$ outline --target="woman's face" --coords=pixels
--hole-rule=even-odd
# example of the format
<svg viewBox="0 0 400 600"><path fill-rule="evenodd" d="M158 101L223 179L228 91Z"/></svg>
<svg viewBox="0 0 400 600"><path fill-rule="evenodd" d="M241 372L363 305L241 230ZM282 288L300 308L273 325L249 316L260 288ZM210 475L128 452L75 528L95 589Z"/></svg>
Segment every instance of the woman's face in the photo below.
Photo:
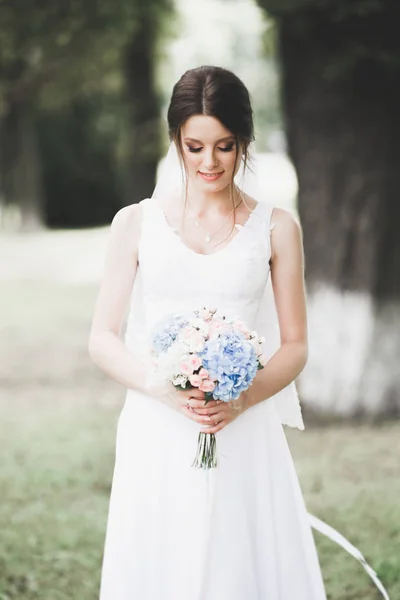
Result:
<svg viewBox="0 0 400 600"><path fill-rule="evenodd" d="M215 117L203 115L196 115L188 119L181 129L181 138L184 160L190 180L204 192L219 192L227 187L238 170L240 165L240 151L235 165L236 149L235 138L232 133Z"/></svg>

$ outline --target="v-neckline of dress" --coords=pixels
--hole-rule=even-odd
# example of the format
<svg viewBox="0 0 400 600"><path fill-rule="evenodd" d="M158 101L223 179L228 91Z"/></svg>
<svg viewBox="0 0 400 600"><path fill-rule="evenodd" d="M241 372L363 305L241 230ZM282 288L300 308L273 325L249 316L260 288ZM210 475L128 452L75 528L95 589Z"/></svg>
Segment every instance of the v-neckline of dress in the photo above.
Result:
<svg viewBox="0 0 400 600"><path fill-rule="evenodd" d="M189 253L197 257L204 258L208 258L222 254L233 246L238 237L240 237L243 231L249 227L253 218L254 214L258 212L260 204L258 200L256 205L250 213L245 222L238 230L230 241L219 250L209 253L201 253L194 250L185 243L181 237L170 224L162 207L156 199L152 199L167 229L179 245Z"/></svg>

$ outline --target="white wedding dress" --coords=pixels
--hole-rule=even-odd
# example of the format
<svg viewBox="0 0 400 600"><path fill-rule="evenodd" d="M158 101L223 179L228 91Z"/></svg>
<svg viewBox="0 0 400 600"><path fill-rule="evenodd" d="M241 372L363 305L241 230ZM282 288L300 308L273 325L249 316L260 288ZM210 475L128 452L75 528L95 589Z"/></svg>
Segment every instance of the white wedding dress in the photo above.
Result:
<svg viewBox="0 0 400 600"><path fill-rule="evenodd" d="M102 571L100 600L322 600L326 598L316 551L305 506L279 414L279 395L247 410L216 435L219 464L216 469L202 470L191 467L196 451L199 425L151 396L129 390L118 423L115 464ZM167 313L184 311L199 306L217 307L221 313L238 315L254 329L266 308L262 303L269 272L271 206L260 202L229 244L211 255L201 255L188 248L168 223L157 199L142 200L142 223L139 247L139 264L125 338L128 348L146 354L146 344L154 324Z"/></svg>

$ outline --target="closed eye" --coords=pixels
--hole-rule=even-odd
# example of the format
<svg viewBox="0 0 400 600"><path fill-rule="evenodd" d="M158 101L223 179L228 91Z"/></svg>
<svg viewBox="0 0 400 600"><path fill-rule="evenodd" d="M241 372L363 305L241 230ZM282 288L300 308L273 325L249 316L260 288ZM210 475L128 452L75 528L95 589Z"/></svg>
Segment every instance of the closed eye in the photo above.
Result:
<svg viewBox="0 0 400 600"><path fill-rule="evenodd" d="M224 148L220 147L216 148L219 150L223 152L229 152L233 150L234 146L234 144ZM202 147L197 148L189 147L188 147L188 151L194 153L198 153L204 148Z"/></svg>

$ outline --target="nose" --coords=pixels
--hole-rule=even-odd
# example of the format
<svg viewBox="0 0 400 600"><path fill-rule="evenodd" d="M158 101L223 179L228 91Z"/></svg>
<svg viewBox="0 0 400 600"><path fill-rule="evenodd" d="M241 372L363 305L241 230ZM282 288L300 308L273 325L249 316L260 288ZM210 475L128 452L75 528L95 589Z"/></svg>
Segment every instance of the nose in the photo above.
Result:
<svg viewBox="0 0 400 600"><path fill-rule="evenodd" d="M205 150L204 158L203 163L205 168L210 171L217 166L218 162L215 152L214 148L210 148Z"/></svg>

